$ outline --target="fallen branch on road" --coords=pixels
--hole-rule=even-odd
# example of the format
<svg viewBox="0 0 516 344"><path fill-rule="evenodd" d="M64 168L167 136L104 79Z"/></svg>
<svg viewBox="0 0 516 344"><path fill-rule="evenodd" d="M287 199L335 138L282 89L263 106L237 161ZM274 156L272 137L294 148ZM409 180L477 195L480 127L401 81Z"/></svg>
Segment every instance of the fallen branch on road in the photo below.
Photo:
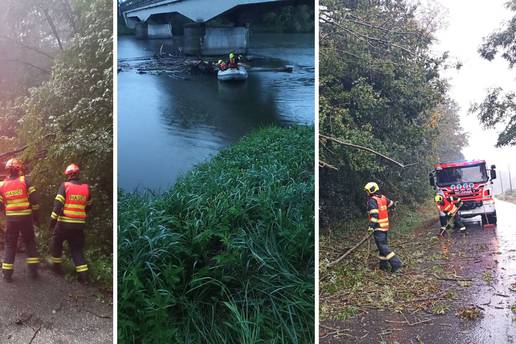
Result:
<svg viewBox="0 0 516 344"><path fill-rule="evenodd" d="M100 318L111 319L111 316L109 315L101 315L87 309L83 309L84 311L96 316Z"/></svg>
<svg viewBox="0 0 516 344"><path fill-rule="evenodd" d="M466 278L458 276L456 277L439 277L438 275L434 274L433 275L434 277L439 280L450 281L468 281L470 282L474 280L471 278Z"/></svg>
<svg viewBox="0 0 516 344"><path fill-rule="evenodd" d="M38 329L36 329L29 343L30 344L32 344L37 335L41 329L41 325Z"/></svg>
<svg viewBox="0 0 516 344"><path fill-rule="evenodd" d="M330 268L334 266L344 259L346 257L349 255L364 243L371 237L373 233L369 233L371 234L368 234L362 239L354 246L345 252L345 253L335 260L329 263L328 266Z"/></svg>

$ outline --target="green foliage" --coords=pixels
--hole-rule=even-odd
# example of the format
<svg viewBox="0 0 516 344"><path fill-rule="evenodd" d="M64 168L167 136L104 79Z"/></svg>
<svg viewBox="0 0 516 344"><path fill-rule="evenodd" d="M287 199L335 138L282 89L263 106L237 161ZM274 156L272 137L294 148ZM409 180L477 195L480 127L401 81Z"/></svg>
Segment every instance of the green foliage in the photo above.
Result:
<svg viewBox="0 0 516 344"><path fill-rule="evenodd" d="M119 301L118 338L119 342L158 343L170 342L193 343L312 343L314 330L314 180L313 171L314 161L313 128L305 127L264 129L246 138L190 172L167 193L158 196L119 193L118 227L118 290Z"/></svg>
<svg viewBox="0 0 516 344"><path fill-rule="evenodd" d="M402 169L368 152L321 140L320 159L339 169L322 168L320 175L321 224L324 228L337 221L347 221L357 216L364 216L365 198L362 188L367 181L377 181L383 191L406 204L413 205L428 197L430 190L427 179L432 164L441 158L457 157L466 141L459 129L456 110L445 97L447 85L440 77L439 69L444 66L446 56L437 58L429 51L433 36L416 18L416 5L412 6L403 1L341 1L327 0L322 3L325 7L321 14L320 41L320 127L321 133L352 143L371 148L405 164L418 163L411 167ZM441 126L446 127L446 132L441 132Z"/></svg>
<svg viewBox="0 0 516 344"><path fill-rule="evenodd" d="M17 140L30 146L23 154L23 159L28 162L31 177L40 194L43 219L49 218L54 198L60 183L64 181L63 171L66 166L73 162L81 166L82 180L90 184L94 205L89 215L87 227L87 246L90 251L86 254L93 260L99 260L99 278L110 286L111 263L112 251L112 207L113 201L112 178L113 120L112 113L113 81L112 60L112 2L107 0L84 1L75 1L76 10L81 10L79 19L75 24L77 31L64 50L55 59L50 79L39 86L31 89L28 96L19 99L15 109L22 114L18 124ZM43 235L43 246L49 235ZM45 159L40 158L43 153Z"/></svg>
<svg viewBox="0 0 516 344"><path fill-rule="evenodd" d="M315 25L314 22L314 6L302 5L291 5L289 6L285 6L278 10L269 11L262 15L255 21L252 23L251 28L253 31L262 32L293 33L305 33L314 32Z"/></svg>
<svg viewBox="0 0 516 344"><path fill-rule="evenodd" d="M516 94L513 92L504 93L501 88L497 87L489 90L483 102L474 104L470 109L470 113L476 113L482 124L487 128L496 128L500 125L506 126L499 135L496 146L499 147L516 144ZM512 70L516 61L516 16L513 16L509 22L505 24L501 30L493 33L486 38L479 50L479 54L488 61L494 60L497 55L501 55L502 58L509 62L509 66ZM507 3L507 7L514 12L516 12L516 0L512 0Z"/></svg>

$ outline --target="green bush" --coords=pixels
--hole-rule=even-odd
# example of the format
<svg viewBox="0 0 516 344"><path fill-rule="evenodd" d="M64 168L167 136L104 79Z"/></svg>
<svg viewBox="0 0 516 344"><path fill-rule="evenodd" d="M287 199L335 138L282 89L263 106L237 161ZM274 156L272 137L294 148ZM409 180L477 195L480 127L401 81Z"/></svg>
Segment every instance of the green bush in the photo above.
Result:
<svg viewBox="0 0 516 344"><path fill-rule="evenodd" d="M313 127L267 128L243 139L240 143L222 152L209 162L198 166L181 180L168 192L159 196L119 193L118 285L119 305L118 340L122 343L159 343L166 342L201 343L312 343L314 330L314 146Z"/></svg>

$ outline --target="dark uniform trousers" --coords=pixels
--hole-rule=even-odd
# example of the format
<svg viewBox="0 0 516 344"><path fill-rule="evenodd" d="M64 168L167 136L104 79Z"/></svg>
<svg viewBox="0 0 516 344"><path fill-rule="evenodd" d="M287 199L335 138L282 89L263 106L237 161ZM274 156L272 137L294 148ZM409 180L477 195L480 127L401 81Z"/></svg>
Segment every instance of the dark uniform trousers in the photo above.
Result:
<svg viewBox="0 0 516 344"><path fill-rule="evenodd" d="M392 273L400 268L402 264L400 260L393 252L388 245L388 235L386 231L374 230L374 237L379 253L379 259L380 259L379 263L380 269L386 271L388 269L390 263Z"/></svg>
<svg viewBox="0 0 516 344"><path fill-rule="evenodd" d="M62 262L63 243L67 241L69 245L71 254L76 270L79 275L79 278L83 277L85 278L87 274L88 268L86 261L83 255L83 251L85 242L84 233L84 224L67 223L58 221L51 239L51 259L54 264L59 266Z"/></svg>
<svg viewBox="0 0 516 344"><path fill-rule="evenodd" d="M16 254L18 239L20 232L27 252L27 257L26 261L30 270L37 270L39 263L39 256L37 251L32 216L25 216L14 219L6 219L5 246L5 251L4 260L2 266L3 274L10 277L13 273L13 266Z"/></svg>

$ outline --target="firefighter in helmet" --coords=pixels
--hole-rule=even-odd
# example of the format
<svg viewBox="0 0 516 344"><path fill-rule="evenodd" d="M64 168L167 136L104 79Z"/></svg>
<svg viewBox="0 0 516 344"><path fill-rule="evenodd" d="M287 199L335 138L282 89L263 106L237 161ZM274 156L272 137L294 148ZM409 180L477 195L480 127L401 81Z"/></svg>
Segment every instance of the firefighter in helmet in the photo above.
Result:
<svg viewBox="0 0 516 344"><path fill-rule="evenodd" d="M227 63L222 60L218 60L217 65L219 69L219 70L224 71L228 69Z"/></svg>
<svg viewBox="0 0 516 344"><path fill-rule="evenodd" d="M230 52L229 56L229 60L227 63L227 67L231 69L238 69L238 61L236 56L234 52Z"/></svg>
<svg viewBox="0 0 516 344"><path fill-rule="evenodd" d="M54 202L54 206L51 218L50 228L52 231L51 250L53 270L57 273L62 274L62 261L63 242L68 241L72 257L78 277L79 282L84 283L88 281L88 266L83 255L84 241L84 229L88 212L91 205L90 191L88 184L81 182L79 176L79 167L75 164L70 164L65 170L66 181L60 185L57 195Z"/></svg>
<svg viewBox="0 0 516 344"><path fill-rule="evenodd" d="M400 260L388 246L388 236L389 224L388 209L396 204L380 193L378 184L374 182L370 182L365 185L364 190L368 194L367 207L369 218L369 225L368 232L372 232L379 252L379 266L382 271L387 271L390 264L391 272L396 272L401 268L402 264Z"/></svg>
<svg viewBox="0 0 516 344"><path fill-rule="evenodd" d="M440 212L440 218L441 228L440 235L444 235L449 228L458 227L461 232L466 229L464 225L461 220L458 212L463 203L461 199L456 197L449 196L447 197L441 194L436 194L434 198L436 205Z"/></svg>
<svg viewBox="0 0 516 344"><path fill-rule="evenodd" d="M18 241L20 232L25 245L27 254L26 261L31 278L38 278L39 256L37 250L34 229L34 224L39 225L39 206L35 187L31 185L28 178L23 175L23 164L21 160L13 158L8 160L5 167L9 175L0 183L0 206L5 213L6 219L5 244L5 253L2 265L3 279L8 282L12 282L13 268Z"/></svg>

